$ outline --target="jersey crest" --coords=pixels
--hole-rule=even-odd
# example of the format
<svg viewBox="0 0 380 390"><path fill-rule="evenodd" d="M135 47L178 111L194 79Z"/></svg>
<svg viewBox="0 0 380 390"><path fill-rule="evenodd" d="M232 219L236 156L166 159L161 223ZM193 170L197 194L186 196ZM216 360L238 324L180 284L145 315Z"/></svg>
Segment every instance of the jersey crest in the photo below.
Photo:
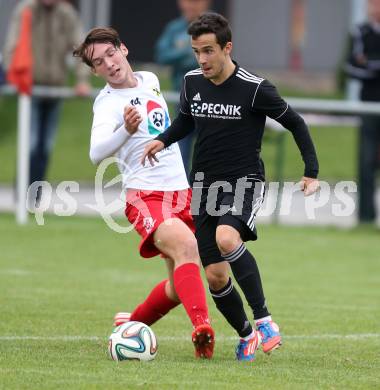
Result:
<svg viewBox="0 0 380 390"><path fill-rule="evenodd" d="M149 134L153 135L157 135L163 132L169 125L169 116L166 110L155 101L149 100L147 104L148 128Z"/></svg>

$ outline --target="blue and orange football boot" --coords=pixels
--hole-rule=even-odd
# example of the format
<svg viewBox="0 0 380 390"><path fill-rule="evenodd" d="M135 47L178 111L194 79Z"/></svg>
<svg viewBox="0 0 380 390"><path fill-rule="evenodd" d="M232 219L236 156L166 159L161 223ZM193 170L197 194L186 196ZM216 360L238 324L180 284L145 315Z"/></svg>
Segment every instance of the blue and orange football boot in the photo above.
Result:
<svg viewBox="0 0 380 390"><path fill-rule="evenodd" d="M270 320L263 319L263 321L258 320L256 323L258 333L260 332L262 349L264 353L269 353L281 346L282 342L281 336L279 330L279 326L274 322L270 318Z"/></svg>
<svg viewBox="0 0 380 390"><path fill-rule="evenodd" d="M237 360L242 361L253 361L255 358L255 353L258 348L260 344L261 340L260 333L255 330L254 329L251 335L252 336L248 340L242 339L240 339L240 341L236 348L236 352L235 350Z"/></svg>

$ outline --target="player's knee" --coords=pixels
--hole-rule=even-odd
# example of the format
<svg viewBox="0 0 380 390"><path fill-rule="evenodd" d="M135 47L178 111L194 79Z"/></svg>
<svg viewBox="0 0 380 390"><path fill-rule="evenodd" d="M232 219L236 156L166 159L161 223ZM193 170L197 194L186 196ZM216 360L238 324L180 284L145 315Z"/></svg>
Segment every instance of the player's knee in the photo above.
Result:
<svg viewBox="0 0 380 390"><path fill-rule="evenodd" d="M218 270L214 268L207 267L205 270L206 277L210 288L211 290L216 291L220 290L228 283L229 277L225 272Z"/></svg>
<svg viewBox="0 0 380 390"><path fill-rule="evenodd" d="M190 258L199 258L198 251L197 241L196 241L195 237L191 237L184 240L184 242L179 242L178 244L180 245L181 249L184 253L185 258L187 256Z"/></svg>
<svg viewBox="0 0 380 390"><path fill-rule="evenodd" d="M217 227L216 234L216 242L219 249L222 254L223 255L227 254L233 251L241 242L240 234L237 230L230 226L226 225L221 225Z"/></svg>
<svg viewBox="0 0 380 390"><path fill-rule="evenodd" d="M163 224L162 229L157 231L154 238L156 247L163 253L172 259L177 265L182 263L191 262L199 262L199 256L197 242L195 237L189 229L183 229L181 225L168 227Z"/></svg>
<svg viewBox="0 0 380 390"><path fill-rule="evenodd" d="M216 238L216 242L219 249L222 254L227 254L231 252L237 247L239 243L238 239L230 235L225 233L222 233L218 234L217 232Z"/></svg>
<svg viewBox="0 0 380 390"><path fill-rule="evenodd" d="M187 238L184 238L180 240L176 240L174 244L174 254L175 252L174 259L175 263L194 262L199 262L199 256L197 244L195 237L191 237Z"/></svg>

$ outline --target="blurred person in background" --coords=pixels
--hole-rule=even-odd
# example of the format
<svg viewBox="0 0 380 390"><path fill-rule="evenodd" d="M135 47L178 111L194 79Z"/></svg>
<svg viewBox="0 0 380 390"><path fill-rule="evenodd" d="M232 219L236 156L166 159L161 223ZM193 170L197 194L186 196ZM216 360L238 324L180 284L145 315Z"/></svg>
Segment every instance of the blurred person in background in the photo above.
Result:
<svg viewBox="0 0 380 390"><path fill-rule="evenodd" d="M5 71L9 68L15 48L18 42L21 26L21 22L24 11L30 9L32 22L31 26L33 85L53 86L58 87L66 84L69 67L66 56L70 54L74 46L80 42L83 36L82 26L78 13L69 2L57 0L24 0L15 6L9 25L4 47L3 60ZM31 105L30 156L29 184L45 179L49 156L53 146L57 129L61 103L61 98L33 96ZM76 70L76 78L75 93L79 96L89 95L90 89L88 78L90 73L84 65L78 62ZM37 201L41 194L41 187L37 195Z"/></svg>
<svg viewBox="0 0 380 390"><path fill-rule="evenodd" d="M179 93L181 89L184 75L189 71L199 66L198 65L193 53L189 36L187 32L188 25L203 13L207 11L211 4L211 0L177 0L177 4L181 14L181 16L169 22L157 42L155 50L155 59L157 63L171 66L171 76L172 88ZM195 136L194 133L179 141L179 144L186 172L189 176L192 148Z"/></svg>
<svg viewBox="0 0 380 390"><path fill-rule="evenodd" d="M2 55L0 52L0 85L4 84L6 82L5 80L5 76L3 68L3 64Z"/></svg>
<svg viewBox="0 0 380 390"><path fill-rule="evenodd" d="M357 26L352 33L350 37L350 46L345 70L350 77L361 80L361 92L360 97L362 101L376 102L380 102L380 0L368 0L368 21ZM359 155L358 178L359 204L359 221L362 223L374 223L376 218L375 194L376 190L376 172L380 158L380 116L367 114L362 116L362 121L359 134Z"/></svg>

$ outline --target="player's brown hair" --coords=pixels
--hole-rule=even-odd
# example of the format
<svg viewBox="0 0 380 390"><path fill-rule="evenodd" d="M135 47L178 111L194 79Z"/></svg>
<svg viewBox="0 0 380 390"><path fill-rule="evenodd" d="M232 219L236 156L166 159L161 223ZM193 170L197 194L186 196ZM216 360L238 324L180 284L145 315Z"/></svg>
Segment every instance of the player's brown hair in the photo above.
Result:
<svg viewBox="0 0 380 390"><path fill-rule="evenodd" d="M73 50L73 56L81 58L83 62L87 64L89 67L93 67L92 61L93 53L93 45L96 43L111 43L115 48L120 48L121 42L118 32L112 28L109 27L105 28L95 28L89 31L85 39L78 47Z"/></svg>

